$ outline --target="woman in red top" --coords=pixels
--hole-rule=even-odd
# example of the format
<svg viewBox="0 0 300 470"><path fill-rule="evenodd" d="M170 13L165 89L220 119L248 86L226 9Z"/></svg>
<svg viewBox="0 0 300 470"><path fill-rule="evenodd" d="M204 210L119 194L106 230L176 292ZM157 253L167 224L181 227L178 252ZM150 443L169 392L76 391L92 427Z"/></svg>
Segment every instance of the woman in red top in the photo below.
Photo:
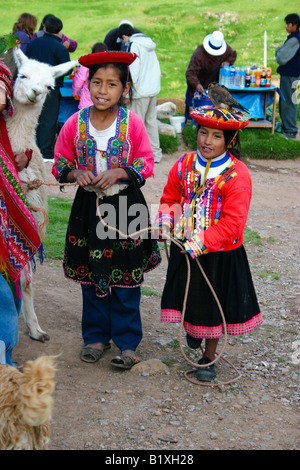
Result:
<svg viewBox="0 0 300 470"><path fill-rule="evenodd" d="M225 316L227 333L231 335L238 335L249 332L262 323L262 320L243 243L243 234L249 209L252 191L251 178L246 165L237 158L237 148L232 148L238 144L238 129L248 124L248 117L243 113L230 113L223 109L206 106L192 111L192 117L199 125L197 145L197 151L183 155L175 164L171 170L161 200L157 221L160 239L165 230L170 230L172 235L183 244L182 249L171 242L170 258L161 306L162 321L176 322L181 320L187 275L186 261L182 253L188 253L191 258L191 276L185 312L184 325L187 335L187 343L193 350L201 346L202 337L206 339L205 352L198 364L209 364L214 361L218 342L223 333L223 323L218 306L195 260L198 258L220 301ZM216 376L215 365L211 364L197 369L197 380L211 381Z"/></svg>

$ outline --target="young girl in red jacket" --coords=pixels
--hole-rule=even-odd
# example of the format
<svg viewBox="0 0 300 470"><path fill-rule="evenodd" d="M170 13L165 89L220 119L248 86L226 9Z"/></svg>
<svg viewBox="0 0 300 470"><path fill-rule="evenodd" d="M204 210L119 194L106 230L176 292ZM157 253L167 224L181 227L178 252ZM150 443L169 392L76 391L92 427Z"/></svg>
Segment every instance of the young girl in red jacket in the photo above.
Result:
<svg viewBox="0 0 300 470"><path fill-rule="evenodd" d="M223 333L223 322L218 305L194 258L198 259L220 301L225 316L227 335L240 335L251 331L263 322L243 244L243 234L249 209L252 191L251 178L246 165L239 160L236 147L239 143L238 129L246 126L249 122L246 114L240 112L232 113L220 108L206 106L193 110L192 117L198 124L197 151L183 155L171 169L161 200L157 220L160 239L165 230L171 230L171 235L181 242L182 248L171 242L170 256L166 282L163 293L161 305L162 321L180 322L182 313L187 277L187 266L184 252L190 255L191 275L183 323L187 336L187 345L194 349L201 347L202 338L206 340L203 356L198 363L203 365L196 370L197 379L201 381L212 381L216 375L214 362L218 342Z"/></svg>

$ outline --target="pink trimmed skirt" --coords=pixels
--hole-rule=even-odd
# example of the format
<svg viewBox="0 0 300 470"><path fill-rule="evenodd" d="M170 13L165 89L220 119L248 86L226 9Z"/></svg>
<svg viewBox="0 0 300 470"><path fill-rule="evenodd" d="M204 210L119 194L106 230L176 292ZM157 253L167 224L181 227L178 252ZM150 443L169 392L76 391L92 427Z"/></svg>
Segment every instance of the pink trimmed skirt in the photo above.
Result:
<svg viewBox="0 0 300 470"><path fill-rule="evenodd" d="M220 302L224 314L227 333L231 335L241 335L252 331L258 326L262 324L262 318L252 278L246 253L242 244L238 249L205 254L198 258L204 271L210 282ZM191 276L183 324L186 332L196 338L220 338L224 332L223 320L217 303L195 260L189 257L191 268ZM182 312L187 279L187 265L185 257L176 245L171 243L170 258L165 286L163 292L161 304L161 321L180 322L182 317Z"/></svg>

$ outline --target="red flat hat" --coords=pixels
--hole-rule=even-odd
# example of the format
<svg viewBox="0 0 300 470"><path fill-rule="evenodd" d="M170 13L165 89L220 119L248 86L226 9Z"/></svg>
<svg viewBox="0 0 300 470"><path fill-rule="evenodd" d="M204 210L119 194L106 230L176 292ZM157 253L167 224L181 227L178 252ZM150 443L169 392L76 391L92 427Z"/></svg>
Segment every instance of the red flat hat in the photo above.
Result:
<svg viewBox="0 0 300 470"><path fill-rule="evenodd" d="M129 52L121 51L106 51L102 52L93 53L83 56L81 56L78 60L80 64L86 67L89 67L93 65L104 63L122 63L130 65L137 57L137 54Z"/></svg>
<svg viewBox="0 0 300 470"><path fill-rule="evenodd" d="M222 108L217 108L210 105L194 108L190 113L190 116L199 124L209 128L228 129L233 129L237 130L246 127L249 123L249 115L235 108L232 112Z"/></svg>

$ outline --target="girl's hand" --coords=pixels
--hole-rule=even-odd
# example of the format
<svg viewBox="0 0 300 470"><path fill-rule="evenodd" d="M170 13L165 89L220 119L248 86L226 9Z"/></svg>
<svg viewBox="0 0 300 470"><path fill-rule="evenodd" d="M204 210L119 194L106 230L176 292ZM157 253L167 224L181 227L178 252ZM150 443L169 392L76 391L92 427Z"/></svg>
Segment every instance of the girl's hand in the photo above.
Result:
<svg viewBox="0 0 300 470"><path fill-rule="evenodd" d="M68 182L72 182L76 181L80 187L91 185L93 184L94 176L92 172L91 171L81 170L73 170L68 174L67 178Z"/></svg>
<svg viewBox="0 0 300 470"><path fill-rule="evenodd" d="M98 188L102 190L105 190L109 188L114 184L121 179L125 180L129 180L129 178L127 174L124 169L118 168L117 169L107 170L101 173L95 177L92 183L95 188Z"/></svg>
<svg viewBox="0 0 300 470"><path fill-rule="evenodd" d="M15 160L17 169L18 172L22 171L26 166L29 160L28 159L27 155L23 152L14 155Z"/></svg>

